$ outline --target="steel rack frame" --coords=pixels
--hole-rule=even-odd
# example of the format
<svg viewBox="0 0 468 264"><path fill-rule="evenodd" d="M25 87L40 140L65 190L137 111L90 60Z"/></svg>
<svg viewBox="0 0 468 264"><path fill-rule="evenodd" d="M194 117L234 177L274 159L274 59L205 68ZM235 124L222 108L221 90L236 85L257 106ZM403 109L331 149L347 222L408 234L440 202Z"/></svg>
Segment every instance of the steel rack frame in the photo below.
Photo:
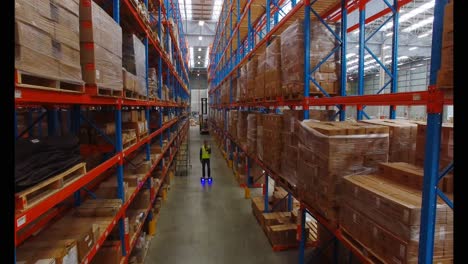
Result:
<svg viewBox="0 0 468 264"><path fill-rule="evenodd" d="M157 166L162 172L162 180L166 176L169 166L177 152L180 140L186 136L189 127L186 116L181 113L189 108L190 91L188 83L187 64L187 45L183 32L177 0L157 1L158 11L159 16L157 22L159 39L153 37L153 33L149 26L139 14L132 0L111 0L113 19L120 24L122 14L126 14L125 19L130 23L136 33L144 37L143 42L145 46L146 62L146 99L128 99L123 97L103 96L99 95L96 87L85 85L85 93L50 89L38 89L18 83L18 75L15 71L15 108L36 109L42 107L48 109L34 122L30 111L28 117L28 128L22 133L17 128L17 118L15 110L15 139L24 135L33 136L30 132L36 127L40 127L43 119L47 116L49 135L58 135L58 124L66 120L61 120L58 110L64 108L68 110L67 121L68 127L72 133L78 133L81 120L93 123L81 115L81 111L88 109L95 109L108 108L115 113L116 131L115 141L109 139L111 144L110 149L115 152L105 161L89 171L77 180L31 207L15 213L15 245L18 246L30 236L48 224L55 218L61 216L68 211L69 206L63 206L65 201L73 197L75 206L81 205L82 190L90 192L86 187L93 180L102 175L113 166L117 165L118 198L124 200L123 183L123 168L126 158L141 149L146 152L146 159L150 161L150 144L159 137L159 144L163 147L163 137L171 133L178 133L164 148L162 153L145 176L143 181L123 205L94 246L84 259L82 263L88 263L94 256L114 227L118 225L123 254L122 263L127 263L135 241L131 243L124 231L124 221L126 209L144 185L148 185L151 173ZM149 134L138 142L124 149L122 139L122 109L131 109L135 108L145 112ZM157 67L158 85L157 93L160 99L162 94L162 87L164 83L170 88L172 96L168 101L149 98L148 79L148 70L150 64ZM168 51L163 49L163 44L160 42L163 24L169 25L170 18L177 23L179 42L170 25L167 31L173 43L172 50ZM150 117L154 109L160 114L160 122L153 132L150 126ZM169 165L163 166L160 162L165 154L170 152ZM163 112L178 117L163 123ZM159 188L152 194L151 205L154 201ZM172 54L176 55L173 64L170 58ZM144 0L144 4L148 10L148 0ZM163 68L167 80L163 82ZM42 136L40 128L37 136Z"/></svg>
<svg viewBox="0 0 468 264"><path fill-rule="evenodd" d="M212 109L223 110L226 122L226 111L245 108L276 109L281 106L288 106L292 109L299 107L306 110L311 106L337 106L340 121L344 120L347 106L357 106L357 121L366 117L365 107L370 105L379 106L389 106L390 118L396 118L396 106L422 105L427 106L427 132L425 150L423 194L419 250L419 263L432 263L434 241L435 207L437 195L441 198L453 209L453 202L437 187L437 183L449 172L453 170L453 163L440 172L439 163L439 154L443 105L453 105L453 96L451 91L438 89L435 84L441 61L441 51L442 29L446 0L435 0L430 78L430 84L427 91L415 92L399 92L397 79L398 73L397 61L399 37L398 31L399 9L412 0L382 0L387 8L366 18L366 5L369 0L305 0L301 1L243 0L225 0L218 24L215 38L210 54L209 76L210 88L210 105ZM281 33L290 23L298 18L303 19L305 35L305 64L304 98L300 100L285 100L282 96L271 102L264 101L245 103L235 103L232 99L232 78L238 76L240 67L246 63L256 52L263 50L273 36ZM346 77L340 77L341 89L338 96L332 97L325 93L323 98L309 97L309 82L318 83L312 78L312 74L330 55L324 57L317 67L311 69L308 58L310 37L309 33L310 23L320 23L326 26L329 21L342 23L341 33L333 33L339 45L335 47L334 52L341 52L341 72L346 74L346 33L359 29L358 95L346 95ZM367 41L374 36L379 29L389 21L393 21L391 65L388 69L367 46ZM364 94L364 55L366 51L384 70L391 79L375 94ZM341 231L331 227L312 207L301 201L301 218L305 219L306 212L310 214L330 231L362 261L369 262L367 258L344 239ZM220 86L226 82L230 82L230 104L220 104ZM385 15L389 15L382 25L370 34L365 33L366 25ZM298 228L301 239L301 245L299 253L299 263L304 263L305 238L304 233L304 220ZM359 12L359 20L357 24L347 27L347 15L353 12ZM278 14L287 3L291 4L291 10L279 21ZM224 137L234 141L225 128L219 128L213 123L214 127L223 133ZM257 158L251 157L271 175L276 175L269 170ZM265 10L255 10L257 4L265 6ZM308 111L303 118L308 118ZM389 89L389 93L381 93ZM292 195L297 196L291 189ZM286 190L289 186L283 186Z"/></svg>

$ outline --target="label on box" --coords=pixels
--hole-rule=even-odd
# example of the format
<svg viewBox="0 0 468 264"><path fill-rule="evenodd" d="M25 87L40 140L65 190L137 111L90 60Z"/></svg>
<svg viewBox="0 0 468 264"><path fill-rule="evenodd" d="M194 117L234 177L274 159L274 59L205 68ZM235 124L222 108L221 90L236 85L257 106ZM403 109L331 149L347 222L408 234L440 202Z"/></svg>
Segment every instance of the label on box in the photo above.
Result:
<svg viewBox="0 0 468 264"><path fill-rule="evenodd" d="M26 215L23 216L17 220L17 227L19 227L25 224L26 222Z"/></svg>
<svg viewBox="0 0 468 264"><path fill-rule="evenodd" d="M441 228L440 226L439 235L440 240L445 240L445 228L443 225Z"/></svg>
<svg viewBox="0 0 468 264"><path fill-rule="evenodd" d="M98 70L96 70L96 79L100 79L100 71Z"/></svg>
<svg viewBox="0 0 468 264"><path fill-rule="evenodd" d="M21 90L16 90L15 88L15 98L22 98L22 95Z"/></svg>

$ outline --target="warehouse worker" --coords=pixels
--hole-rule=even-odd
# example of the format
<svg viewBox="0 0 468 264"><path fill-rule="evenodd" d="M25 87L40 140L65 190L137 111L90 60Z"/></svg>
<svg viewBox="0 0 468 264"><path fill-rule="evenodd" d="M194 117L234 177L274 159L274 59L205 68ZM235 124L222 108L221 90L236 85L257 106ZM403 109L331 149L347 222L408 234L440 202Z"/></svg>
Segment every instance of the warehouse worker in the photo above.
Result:
<svg viewBox="0 0 468 264"><path fill-rule="evenodd" d="M205 179L205 166L207 166L208 173L208 177L209 179L211 178L210 173L210 163L211 147L208 145L206 140L204 140L204 144L202 146L200 150L200 162L202 163L202 167L203 179Z"/></svg>

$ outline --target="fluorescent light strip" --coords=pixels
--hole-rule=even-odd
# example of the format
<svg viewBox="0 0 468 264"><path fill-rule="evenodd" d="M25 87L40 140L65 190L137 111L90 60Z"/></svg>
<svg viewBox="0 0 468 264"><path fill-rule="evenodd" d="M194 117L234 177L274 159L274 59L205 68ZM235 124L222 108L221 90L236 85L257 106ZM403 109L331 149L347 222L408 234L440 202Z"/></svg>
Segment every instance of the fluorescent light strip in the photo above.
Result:
<svg viewBox="0 0 468 264"><path fill-rule="evenodd" d="M417 38L423 38L430 35L430 34L431 33L428 32L424 33L418 36Z"/></svg>
<svg viewBox="0 0 468 264"><path fill-rule="evenodd" d="M423 20L422 20L417 23L410 26L402 30L402 32L410 32L426 25L433 23L433 21L434 17L432 16L427 18Z"/></svg>
<svg viewBox="0 0 468 264"><path fill-rule="evenodd" d="M410 51L418 49L418 47L411 47L407 50L411 50Z"/></svg>
<svg viewBox="0 0 468 264"><path fill-rule="evenodd" d="M205 67L207 68L209 63L209 54L210 48L208 47L206 51L205 57L205 61L204 66Z"/></svg>

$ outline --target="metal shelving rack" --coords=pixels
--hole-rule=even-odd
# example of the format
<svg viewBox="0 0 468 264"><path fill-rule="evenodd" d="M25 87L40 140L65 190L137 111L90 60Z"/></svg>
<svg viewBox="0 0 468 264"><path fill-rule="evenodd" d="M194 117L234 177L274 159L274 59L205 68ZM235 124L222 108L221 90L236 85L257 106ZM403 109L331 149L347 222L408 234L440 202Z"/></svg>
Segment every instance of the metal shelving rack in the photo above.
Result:
<svg viewBox="0 0 468 264"><path fill-rule="evenodd" d="M370 0L225 0L219 20L213 45L210 54L209 78L210 86L210 105L212 109L223 110L225 123L229 109L249 110L254 109L268 111L281 106L288 106L292 109L299 107L306 110L311 106L337 106L340 122L346 119L346 106L355 106L357 110L356 120L361 120L367 116L364 110L366 106L390 106L390 119L396 118L396 106L427 105L427 132L425 149L423 194L419 251L419 263L432 263L434 240L435 208L437 195L442 198L453 210L453 202L437 187L437 183L449 172L453 169L453 163L441 171L438 167L443 105L453 104L453 96L451 91L439 89L436 85L437 72L441 63L441 52L442 30L446 0L435 0L430 75L430 84L427 91L413 92L398 92L398 69L397 65L399 36L399 9L412 0L383 0L386 6L384 10L366 18L366 5ZM304 100L286 100L280 96L276 100L245 103L234 103L232 96L232 79L239 76L239 69L258 51L264 50L274 36L281 34L295 19L302 19L304 26L305 53L304 58L305 71ZM311 18L313 23L320 23L327 25L326 21L341 22L341 33L332 32L339 44L312 70L309 63L310 28ZM314 79L312 74L332 53L341 50L341 89L338 96L330 97ZM347 69L346 48L347 42L346 33L359 29L358 95L349 97L346 93L346 75ZM391 64L388 69L365 44L384 24L393 21L392 32L392 43ZM356 250L343 237L339 229L333 228L307 204L301 201L301 224L298 228L300 235L299 263L304 263L305 238L304 227L306 214L309 213L330 231L362 261L370 262L362 253ZM369 53L390 78L377 94L364 94L364 51ZM219 127L213 122L213 128L222 138L224 143L228 138L239 150L239 146L227 132L227 126ZM220 104L220 86L228 82L230 91L230 104ZM368 24L386 15L390 15L373 33L365 34ZM325 95L320 98L309 97L309 85L312 81ZM263 162L255 157L248 157L265 169L267 175L275 179L280 177L266 167ZM347 26L348 13L359 12L359 21L356 25ZM276 181L294 196L298 197L296 193L280 181ZM282 10L286 4L291 4L291 9L288 13ZM233 148L225 146L231 157ZM303 118L308 119L307 110ZM391 90L384 95L383 90ZM268 186L268 176L264 185Z"/></svg>
<svg viewBox="0 0 468 264"><path fill-rule="evenodd" d="M142 182L131 195L129 199L123 203L122 207L82 262L89 263L114 227L118 224L123 256L121 263L126 263L135 243L125 234L124 221L126 210L140 190L149 186L152 172L156 167L163 172L160 180L164 181L169 167L173 160L181 143L188 134L189 124L186 114L189 104L190 95L187 69L188 67L187 45L183 32L182 22L177 0L150 0L159 9L157 21L151 18L151 23L157 23L159 39L153 37L150 27L146 24L131 0L96 1L100 4L112 4L113 19L120 24L121 20L121 14L125 14L125 22L130 23L133 33L144 37L146 60L147 76L146 80L147 96L145 100L136 100L117 97L109 97L97 95L96 87L85 86L85 93L35 89L19 84L15 81L15 109L24 108L31 109L43 107L47 109L47 113L40 116L37 120L29 122L28 132L40 123L40 119L47 115L49 134L54 136L60 119L58 108L68 109L69 113L67 120L71 132L78 134L80 126L80 119L86 121L96 128L90 121L83 117L82 111L91 109L98 110L111 109L115 114L116 129L114 147L115 151L109 158L71 184L42 200L32 207L15 213L15 246L19 245L33 234L48 224L53 218L60 217L70 208L62 205L64 201L73 198L76 206L82 202L82 192L88 184L114 166L117 167L118 198L124 200L123 181L124 167L127 156L144 148L146 155L146 160L150 160L150 143L159 144L163 147L163 134L177 133L174 137L165 145L160 156L154 163ZM138 109L145 112L149 132L147 136L135 144L124 149L122 139L122 110ZM150 66L157 67L158 85L158 95L161 99L163 83L167 85L172 91L172 98L168 101L149 99L148 78L148 70ZM174 33L172 27L168 26L166 43L161 43L162 35L162 24L169 24L169 19L173 20L178 29L179 40ZM150 118L152 114L160 114L159 124L155 127L150 125ZM151 195L151 203L145 214L147 217L162 184ZM15 140L24 132L18 131L15 111ZM167 51L169 36L173 42L172 49L167 52L162 48L164 44ZM170 115L175 117L163 123L163 111ZM164 166L160 162L165 155L169 155L169 162ZM171 54L176 54L176 58L172 64L170 58ZM144 0L144 4L148 10L148 0Z"/></svg>

